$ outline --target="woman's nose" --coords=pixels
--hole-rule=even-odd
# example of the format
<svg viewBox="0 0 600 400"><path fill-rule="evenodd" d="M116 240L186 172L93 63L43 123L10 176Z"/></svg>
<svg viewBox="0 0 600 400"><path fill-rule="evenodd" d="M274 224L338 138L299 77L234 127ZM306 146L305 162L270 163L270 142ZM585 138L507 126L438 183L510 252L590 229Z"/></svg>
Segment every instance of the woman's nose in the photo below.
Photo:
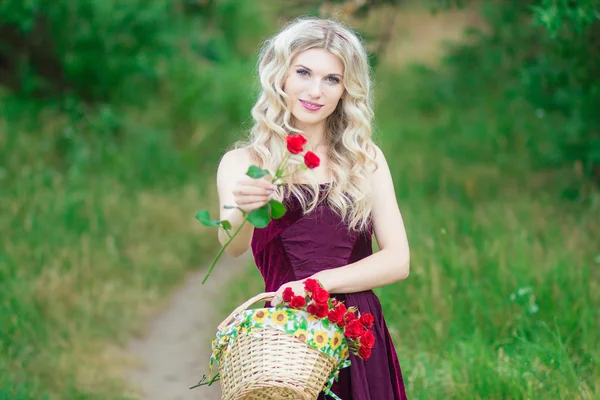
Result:
<svg viewBox="0 0 600 400"><path fill-rule="evenodd" d="M317 79L316 79L312 81L311 82L309 90L309 95L314 98L317 98L321 96L321 81Z"/></svg>

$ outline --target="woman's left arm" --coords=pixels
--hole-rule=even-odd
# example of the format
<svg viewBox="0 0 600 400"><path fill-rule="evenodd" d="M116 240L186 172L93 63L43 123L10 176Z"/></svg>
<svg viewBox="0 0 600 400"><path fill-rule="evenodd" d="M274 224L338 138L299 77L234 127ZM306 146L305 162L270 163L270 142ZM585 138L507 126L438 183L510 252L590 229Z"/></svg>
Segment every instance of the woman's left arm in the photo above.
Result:
<svg viewBox="0 0 600 400"><path fill-rule="evenodd" d="M410 258L408 241L402 217L397 202L392 178L388 164L382 151L376 146L377 153L376 158L379 167L372 173L372 188L373 204L372 215L374 232L380 251L351 264L342 267L321 271L315 274L312 278L319 280L325 289L332 293L354 293L387 285L407 278L409 274L409 264Z"/></svg>

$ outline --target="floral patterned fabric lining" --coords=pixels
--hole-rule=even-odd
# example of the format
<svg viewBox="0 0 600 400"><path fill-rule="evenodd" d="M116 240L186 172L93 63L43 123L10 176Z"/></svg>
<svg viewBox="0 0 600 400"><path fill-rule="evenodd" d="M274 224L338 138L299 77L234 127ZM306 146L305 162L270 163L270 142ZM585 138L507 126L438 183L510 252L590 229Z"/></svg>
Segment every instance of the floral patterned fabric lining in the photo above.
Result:
<svg viewBox="0 0 600 400"><path fill-rule="evenodd" d="M237 316L232 323L217 333L212 343L212 354L210 358L210 375L212 376L213 365L220 360L222 356L230 351L230 347L240 331L259 338L260 334L257 330L263 328L273 328L291 335L310 346L337 360L337 364L328 379L323 389L324 393L338 400L342 400L331 391L331 386L338 378L340 370L350 365L348 344L342 332L338 326L327 319L319 319L305 311L282 307L264 308L247 310Z"/></svg>

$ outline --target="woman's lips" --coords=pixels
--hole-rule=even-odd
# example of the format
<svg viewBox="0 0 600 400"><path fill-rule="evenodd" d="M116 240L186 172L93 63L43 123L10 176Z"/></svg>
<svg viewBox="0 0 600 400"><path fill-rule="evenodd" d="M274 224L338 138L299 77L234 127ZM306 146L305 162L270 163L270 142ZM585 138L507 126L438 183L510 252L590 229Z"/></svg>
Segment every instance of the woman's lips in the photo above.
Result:
<svg viewBox="0 0 600 400"><path fill-rule="evenodd" d="M301 103L307 110L312 111L317 111L323 107L323 105L321 105L300 100Z"/></svg>

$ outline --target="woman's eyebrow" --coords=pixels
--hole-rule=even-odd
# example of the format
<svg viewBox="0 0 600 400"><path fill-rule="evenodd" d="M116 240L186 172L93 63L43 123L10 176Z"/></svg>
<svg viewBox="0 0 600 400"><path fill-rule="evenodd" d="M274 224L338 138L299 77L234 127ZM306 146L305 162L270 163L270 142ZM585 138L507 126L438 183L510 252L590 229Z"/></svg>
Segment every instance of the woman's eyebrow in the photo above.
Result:
<svg viewBox="0 0 600 400"><path fill-rule="evenodd" d="M313 71L309 68L303 65L299 64L296 65L296 67L301 67L309 71L310 72L312 72ZM341 74L335 73L331 73L327 75L330 76L339 76L343 78L343 75Z"/></svg>

